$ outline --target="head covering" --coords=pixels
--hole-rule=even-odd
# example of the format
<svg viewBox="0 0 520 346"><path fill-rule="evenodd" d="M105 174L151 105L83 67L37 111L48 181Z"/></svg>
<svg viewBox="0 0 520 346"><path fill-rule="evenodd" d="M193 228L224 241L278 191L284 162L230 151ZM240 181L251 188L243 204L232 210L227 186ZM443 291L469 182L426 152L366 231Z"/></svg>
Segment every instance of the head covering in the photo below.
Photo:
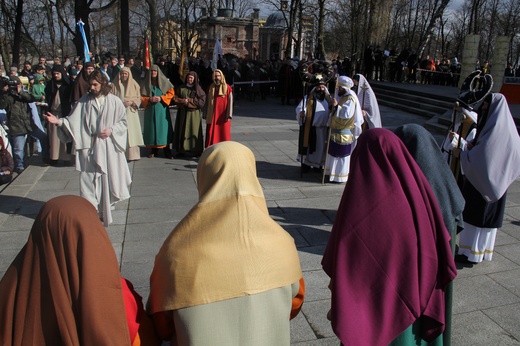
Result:
<svg viewBox="0 0 520 346"><path fill-rule="evenodd" d="M71 84L71 82L70 78L62 65L54 65L52 68L52 73L57 72L61 73L62 77L62 81L66 83L67 84ZM54 77L51 79L54 80Z"/></svg>
<svg viewBox="0 0 520 346"><path fill-rule="evenodd" d="M131 345L121 285L121 278L115 253L105 229L99 221L97 212L90 202L78 196L62 196L50 200L43 206L34 223L27 242L7 271L0 283L0 343L7 345L35 344L58 345L68 344L75 345Z"/></svg>
<svg viewBox="0 0 520 346"><path fill-rule="evenodd" d="M173 88L173 86L169 80L162 72L158 65L155 64L151 66L150 70L147 71L145 79L141 86L141 94L145 96L152 96L151 89L152 82L151 71L157 71L157 87L161 90L163 94L166 94L169 90Z"/></svg>
<svg viewBox="0 0 520 346"><path fill-rule="evenodd" d="M205 94L201 87L200 88L199 79L197 73L194 71L190 71L186 74L185 83L186 87L188 84L188 83L187 79L190 75L194 77L194 80L193 85L195 88L198 95L204 95L205 98Z"/></svg>
<svg viewBox="0 0 520 346"><path fill-rule="evenodd" d="M360 74L357 74L358 83L357 94L360 101L362 110L367 111L366 120L368 124L368 128L378 128L382 127L381 117L379 108L376 96L370 85L364 76Z"/></svg>
<svg viewBox="0 0 520 346"><path fill-rule="evenodd" d="M262 292L294 283L302 277L299 260L293 238L270 217L268 211L262 189L256 175L255 159L253 153L243 145L229 140L211 146L204 151L200 159L197 171L199 201L174 229L165 241L156 257L150 281L150 295L148 303L148 312L153 313L210 303Z"/></svg>
<svg viewBox="0 0 520 346"><path fill-rule="evenodd" d="M437 199L445 224L453 239L456 235L455 230L457 223L462 227L462 212L464 208L465 202L453 174L448 165L434 137L422 126L415 124L407 124L397 128L394 132L403 142L412 156L415 160L428 180Z"/></svg>
<svg viewBox="0 0 520 346"><path fill-rule="evenodd" d="M88 80L89 79L89 75L87 71L87 67L96 67L92 62L86 62L83 67L79 72L77 77L74 81L72 93L72 99L74 102L78 100L83 96L88 93L89 87L90 89L90 84Z"/></svg>
<svg viewBox="0 0 520 346"><path fill-rule="evenodd" d="M43 80L45 81L45 77L43 75L39 74L35 74L34 76L35 80L35 83L39 83L42 79Z"/></svg>
<svg viewBox="0 0 520 346"><path fill-rule="evenodd" d="M227 85L224 73L219 69L215 69L213 72L212 77L213 83L215 84L211 85L216 87L215 83L216 79L215 76L217 72L220 73L221 77L222 77L220 87L219 85L218 95L222 97L227 96L227 91L228 85ZM207 93L212 96L213 96L213 93Z"/></svg>
<svg viewBox="0 0 520 346"><path fill-rule="evenodd" d="M435 196L426 178L400 139L387 129L371 129L361 134L352 155L349 177L322 261L323 269L331 278L332 305L331 312L333 330L344 344L361 345L387 345L419 318L421 318L421 337L430 342L443 331L445 318L444 287L456 277L456 269L450 246L450 237L445 225Z"/></svg>
<svg viewBox="0 0 520 346"><path fill-rule="evenodd" d="M352 79L346 76L339 76L338 79L338 87L343 87L349 89L353 87L354 85Z"/></svg>
<svg viewBox="0 0 520 346"><path fill-rule="evenodd" d="M112 85L114 95L118 96L122 101L131 101L138 105L140 104L141 97L140 92L140 87L138 83L134 79L131 72L130 68L125 66L120 71L116 80ZM121 72L128 72L128 79L125 86L121 80ZM129 109L135 112L136 110L132 108Z"/></svg>
<svg viewBox="0 0 520 346"><path fill-rule="evenodd" d="M472 109L472 107L482 101L485 97L491 93L492 88L494 84L492 75L486 74L479 70L475 70L465 79L460 88L460 92L457 101L462 104L465 108Z"/></svg>
<svg viewBox="0 0 520 346"><path fill-rule="evenodd" d="M189 105L189 107L195 106L200 109L202 109L206 102L206 95L199 83L198 74L194 71L189 71L186 76L185 83L180 87L189 89L189 98L193 99L193 105ZM190 75L194 77L194 82L190 87L188 84L187 79ZM176 92L177 95L181 95L179 91L179 93Z"/></svg>
<svg viewBox="0 0 520 346"><path fill-rule="evenodd" d="M477 132L473 148L468 151L461 152L460 159L461 165L466 177L488 202L495 202L503 196L512 182L520 176L520 139L506 100L502 94L494 93L487 96L482 105L488 104L487 112L481 107L479 111L477 126Z"/></svg>

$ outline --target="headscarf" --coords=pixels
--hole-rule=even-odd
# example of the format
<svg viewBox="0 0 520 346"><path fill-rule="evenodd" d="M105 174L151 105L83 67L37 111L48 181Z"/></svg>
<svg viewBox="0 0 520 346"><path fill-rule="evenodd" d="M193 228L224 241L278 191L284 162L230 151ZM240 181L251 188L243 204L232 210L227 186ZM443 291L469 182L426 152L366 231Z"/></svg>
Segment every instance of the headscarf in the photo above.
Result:
<svg viewBox="0 0 520 346"><path fill-rule="evenodd" d="M89 75L87 75L87 67L96 67L92 62L86 62L77 77L74 81L73 88L71 96L74 102L80 99L83 95L87 94L90 87L89 80L88 82Z"/></svg>
<svg viewBox="0 0 520 346"><path fill-rule="evenodd" d="M186 106L189 108L195 108L202 109L206 102L206 94L200 86L198 76L195 71L189 71L186 76L185 83L180 87L190 90L189 92L190 96L188 97L193 100ZM194 82L190 87L188 84L187 79L190 75L194 77ZM176 95L181 95L181 92L176 92ZM184 107L184 104L179 104L179 107Z"/></svg>
<svg viewBox="0 0 520 346"><path fill-rule="evenodd" d="M152 82L151 71L157 71L157 87L161 90L163 95L167 93L170 89L174 88L168 78L164 75L162 71L158 65L154 64L146 73L146 76L141 86L141 95L146 96L152 96L151 89L152 91Z"/></svg>
<svg viewBox="0 0 520 346"><path fill-rule="evenodd" d="M364 76L358 73L354 78L358 79L358 87L357 92L358 98L361 103L361 108L367 112L367 116L368 128L382 128L381 116L376 96L370 85Z"/></svg>
<svg viewBox="0 0 520 346"><path fill-rule="evenodd" d="M216 82L216 76L215 78L216 73L220 73L221 77L222 77L220 86L218 86L218 96L223 97L227 96L227 91L228 85L227 85L224 73L220 70L216 68L213 72L212 77L213 83L210 87L210 91L208 94L212 96L214 95L214 88L216 88L217 87Z"/></svg>
<svg viewBox="0 0 520 346"><path fill-rule="evenodd" d="M454 232L457 222L462 227L462 212L464 208L465 201L454 177L434 137L422 126L415 124L409 124L398 127L394 132L401 139L429 182L438 202L445 224L453 239L457 233Z"/></svg>
<svg viewBox="0 0 520 346"><path fill-rule="evenodd" d="M236 142L226 141L211 146L204 151L200 159L197 171L199 201L174 229L165 241L156 257L150 281L149 313L172 310L215 302L258 293L292 284L302 277L299 259L293 238L273 220L269 215L262 189L256 175L255 158L250 149Z"/></svg>
<svg viewBox="0 0 520 346"><path fill-rule="evenodd" d="M63 196L52 199L43 206L34 223L27 242L7 271L0 284L0 345L131 345L122 291L121 278L115 253L105 229L99 221L97 212L90 202L78 196Z"/></svg>
<svg viewBox="0 0 520 346"><path fill-rule="evenodd" d="M185 86L188 87L187 77L191 75L192 76L194 77L194 81L193 86L195 89L198 96L201 97L203 94L205 97L205 93L200 86L199 81L199 79L197 73L194 71L189 71L186 76L185 81Z"/></svg>
<svg viewBox="0 0 520 346"><path fill-rule="evenodd" d="M52 74L55 72L59 72L60 74L61 72L63 84L64 83L70 86L71 82L70 78L65 70L62 65L54 65L52 68ZM56 81L55 80L54 77L51 74L52 80Z"/></svg>
<svg viewBox="0 0 520 346"><path fill-rule="evenodd" d="M349 176L322 261L323 269L331 279L332 304L331 313L333 330L344 344L359 345L387 345L419 318L421 318L421 337L430 342L444 330L445 314L444 287L456 277L456 269L450 246L450 237L445 225L435 196L425 176L400 139L387 129L371 129L360 135L352 156Z"/></svg>
<svg viewBox="0 0 520 346"><path fill-rule="evenodd" d="M487 202L495 202L503 196L512 182L520 176L520 139L506 100L502 94L494 93L485 98L484 103L489 103L487 111L482 114L482 108L479 112L476 137L474 141L474 147L468 151L461 152L460 157L461 166L464 172L465 176L480 193Z"/></svg>
<svg viewBox="0 0 520 346"><path fill-rule="evenodd" d="M140 92L140 87L138 83L134 79L130 68L125 66L121 70L118 74L118 78L113 84L113 93L117 96L124 101L131 101L138 105L139 105L141 101ZM121 72L127 72L129 77L125 86L121 80ZM132 108L129 108L135 112L136 110ZM122 94L124 90L124 95Z"/></svg>

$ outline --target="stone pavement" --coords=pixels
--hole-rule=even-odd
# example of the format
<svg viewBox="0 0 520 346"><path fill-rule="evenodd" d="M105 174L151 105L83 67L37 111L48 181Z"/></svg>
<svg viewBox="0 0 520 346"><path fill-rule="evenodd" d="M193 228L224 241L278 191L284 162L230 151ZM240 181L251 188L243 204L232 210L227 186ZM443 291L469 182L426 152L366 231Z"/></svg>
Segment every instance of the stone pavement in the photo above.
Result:
<svg viewBox="0 0 520 346"><path fill-rule="evenodd" d="M330 302L327 277L320 267L321 259L344 187L343 184L321 184L321 174L309 173L300 178L299 165L296 161L298 127L295 120L294 106L281 106L276 98L252 102L241 100L237 101L232 127L233 139L251 148L256 156L258 173L272 217L294 237L299 253L307 287L306 299L302 311L291 323L292 345L338 345L339 341L335 336L326 317ZM196 179L197 160L193 159L168 160L160 157L151 159L145 157L130 165L133 180L130 200L117 204L114 213L114 223L107 229L120 262L122 275L130 280L146 301L149 290L149 279L155 255L165 238L182 217L187 213L197 200ZM469 267L458 266L459 273L455 283L453 313L453 331L452 340L454 345L520 345L520 182L516 181L509 191L504 227L498 233L494 260ZM43 204L51 198L59 195L79 193L79 177L72 167L43 167L38 157L32 157L28 168L9 185L0 190L0 278L25 242L35 217ZM424 118L382 107L383 126L392 129L406 123L424 123Z"/></svg>

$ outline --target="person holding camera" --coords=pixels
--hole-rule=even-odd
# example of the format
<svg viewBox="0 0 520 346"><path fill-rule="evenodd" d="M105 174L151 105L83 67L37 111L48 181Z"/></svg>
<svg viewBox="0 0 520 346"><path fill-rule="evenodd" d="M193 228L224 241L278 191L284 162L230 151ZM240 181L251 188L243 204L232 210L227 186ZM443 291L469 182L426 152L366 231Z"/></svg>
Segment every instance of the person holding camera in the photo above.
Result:
<svg viewBox="0 0 520 346"><path fill-rule="evenodd" d="M11 76L8 78L1 78L0 83L1 87L0 98L0 108L5 109L7 113L7 118L10 140L13 147L13 156L15 165L14 172L21 173L24 169L24 150L26 135L32 132L31 119L31 115L28 104L34 101L34 97L29 93L22 89L21 81L18 76Z"/></svg>

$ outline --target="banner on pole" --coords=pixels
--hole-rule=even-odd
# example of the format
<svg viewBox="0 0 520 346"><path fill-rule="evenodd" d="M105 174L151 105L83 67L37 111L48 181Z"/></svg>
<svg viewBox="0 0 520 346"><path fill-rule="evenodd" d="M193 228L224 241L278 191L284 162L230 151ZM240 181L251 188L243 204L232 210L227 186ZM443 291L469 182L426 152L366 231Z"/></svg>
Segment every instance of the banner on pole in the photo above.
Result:
<svg viewBox="0 0 520 346"><path fill-rule="evenodd" d="M213 52L212 60L211 62L211 66L212 70L213 70L217 69L217 65L219 57L219 56L222 57L223 55L223 53L221 43L219 39L217 37L216 39L215 46Z"/></svg>
<svg viewBox="0 0 520 346"><path fill-rule="evenodd" d="M82 37L84 45L84 61L86 62L90 62L90 51L88 45L87 40L84 29L84 22L80 19L77 24L79 28L79 31Z"/></svg>
<svg viewBox="0 0 520 346"><path fill-rule="evenodd" d="M147 36L145 33L145 38L144 57L144 67L149 70L151 68L152 62L151 55L151 51L149 41Z"/></svg>

